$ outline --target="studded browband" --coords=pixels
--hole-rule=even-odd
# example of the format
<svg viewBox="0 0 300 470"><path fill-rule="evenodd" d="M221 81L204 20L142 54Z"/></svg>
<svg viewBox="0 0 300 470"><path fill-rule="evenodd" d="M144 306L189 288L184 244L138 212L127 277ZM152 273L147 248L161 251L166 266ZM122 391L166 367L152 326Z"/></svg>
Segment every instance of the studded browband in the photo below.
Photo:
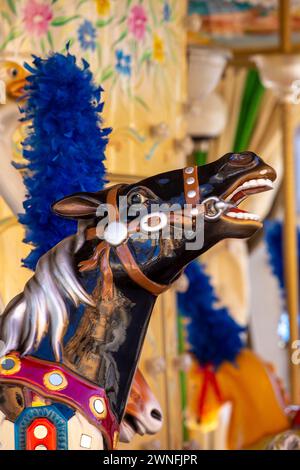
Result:
<svg viewBox="0 0 300 470"><path fill-rule="evenodd" d="M124 269L133 282L154 295L157 296L168 289L170 285L165 285L157 283L146 276L140 269L133 256L127 243L128 239L113 247ZM81 271L85 271L96 268L100 261L104 280L103 287L106 296L112 297L112 282L113 282L111 269L109 265L109 254L111 248L106 241L101 241L96 248L92 257L88 260L82 261L79 265ZM200 194L198 180L198 173L197 166L183 168L184 194L186 203L190 205L197 211L196 207L200 201ZM119 214L117 200L118 191L124 185L116 185L109 189L106 202L108 207L108 212L110 206L114 207L113 221L119 222ZM88 228L86 232L87 239L94 239L96 236L96 228ZM112 216L109 212L109 218ZM193 215L197 215L196 211Z"/></svg>
<svg viewBox="0 0 300 470"><path fill-rule="evenodd" d="M187 167L183 169L184 190L185 200L186 203L193 206L195 208L200 202L200 191L198 177L198 169L197 165L192 167Z"/></svg>

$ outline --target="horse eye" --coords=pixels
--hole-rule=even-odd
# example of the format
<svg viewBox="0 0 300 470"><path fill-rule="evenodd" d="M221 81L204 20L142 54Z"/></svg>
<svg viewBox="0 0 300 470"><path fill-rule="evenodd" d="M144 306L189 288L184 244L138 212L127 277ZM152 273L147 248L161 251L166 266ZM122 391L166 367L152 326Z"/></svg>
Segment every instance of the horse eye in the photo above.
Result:
<svg viewBox="0 0 300 470"><path fill-rule="evenodd" d="M18 70L14 68L12 69L10 69L9 72L10 75L15 78L18 74Z"/></svg>
<svg viewBox="0 0 300 470"><path fill-rule="evenodd" d="M129 205L138 204L142 204L146 201L146 197L139 193L133 193L128 196L128 203Z"/></svg>

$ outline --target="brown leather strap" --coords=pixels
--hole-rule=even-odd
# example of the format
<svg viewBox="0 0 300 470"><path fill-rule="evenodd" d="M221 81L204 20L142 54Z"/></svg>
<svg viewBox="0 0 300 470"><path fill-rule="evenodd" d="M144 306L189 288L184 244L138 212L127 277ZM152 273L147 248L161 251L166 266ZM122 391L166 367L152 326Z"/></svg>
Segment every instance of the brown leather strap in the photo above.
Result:
<svg viewBox="0 0 300 470"><path fill-rule="evenodd" d="M121 184L117 184L110 188L109 188L106 200L106 203L108 207L109 221L110 222L115 221L119 221L119 215L117 198L119 189L124 185ZM114 206L114 211L110 211L112 205L113 208Z"/></svg>
<svg viewBox="0 0 300 470"><path fill-rule="evenodd" d="M198 169L197 165L192 167L187 167L183 169L184 191L185 198L186 204L190 204L194 206L200 203L200 193L198 177Z"/></svg>
<svg viewBox="0 0 300 470"><path fill-rule="evenodd" d="M120 184L116 184L108 189L107 197L106 199L106 203L108 211L108 216L109 222L116 221L120 220L119 219L119 213L117 203L117 196L119 189L124 185ZM96 238L97 236L97 228L95 227L88 227L85 232L86 240L92 240ZM111 207L114 207L114 211L111 210ZM98 229L101 233L101 228L100 230ZM98 233L98 238L99 236L99 231Z"/></svg>
<svg viewBox="0 0 300 470"><path fill-rule="evenodd" d="M150 279L142 272L129 249L126 241L114 248L122 264L124 269L130 278L138 285L156 296L157 296L169 288L169 286L156 283ZM197 165L193 167L183 168L184 191L186 203L196 207L200 201L200 194L198 178L198 172ZM109 262L109 250L105 250L106 242L101 242L97 247L93 256L90 260L84 261L80 263L80 270L86 270L94 268L102 255L103 257L101 268L109 271L107 278L107 287L113 284ZM117 198L119 189L124 185L116 185L108 190L106 202L108 206L109 221L119 221L119 215ZM96 230L94 227L87 229L86 234L87 239L92 239L96 237ZM114 207L114 211L110 210L110 206Z"/></svg>
<svg viewBox="0 0 300 470"><path fill-rule="evenodd" d="M106 246L104 253L102 254L101 263L101 271L103 278L103 284L102 299L107 299L105 300L111 301L113 298L113 275L111 267L109 262L110 250L111 250L110 246Z"/></svg>
<svg viewBox="0 0 300 470"><path fill-rule="evenodd" d="M106 247L105 243L101 241L97 246L94 251L92 257L87 260L85 260L81 261L78 265L80 273L81 272L88 271L97 268L99 264L99 260L104 251L105 251ZM95 235L94 239L96 237L96 233Z"/></svg>
<svg viewBox="0 0 300 470"><path fill-rule="evenodd" d="M126 242L114 248L126 272L131 279L137 284L141 287L153 294L157 296L169 288L169 286L165 285L161 285L151 280L141 271L132 254L131 253L126 240ZM107 204L112 204L115 208L117 220L119 220L118 206L117 201L118 187L114 187L108 192L107 199Z"/></svg>
<svg viewBox="0 0 300 470"><path fill-rule="evenodd" d="M133 257L127 244L121 244L115 248L117 254L125 270L130 278L137 284L154 295L157 296L169 288L169 286L165 285L159 284L149 279L140 269Z"/></svg>

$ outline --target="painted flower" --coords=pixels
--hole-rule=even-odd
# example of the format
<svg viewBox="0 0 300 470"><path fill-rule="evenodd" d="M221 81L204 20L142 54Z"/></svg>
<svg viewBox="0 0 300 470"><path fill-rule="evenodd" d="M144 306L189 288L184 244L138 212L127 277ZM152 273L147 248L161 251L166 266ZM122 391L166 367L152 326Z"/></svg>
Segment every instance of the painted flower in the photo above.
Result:
<svg viewBox="0 0 300 470"><path fill-rule="evenodd" d="M165 1L163 7L163 19L165 22L169 22L171 18L171 14L172 12L170 4L168 1Z"/></svg>
<svg viewBox="0 0 300 470"><path fill-rule="evenodd" d="M30 33L37 36L41 36L48 31L49 24L53 17L53 14L50 6L44 3L40 3L35 0L28 0L24 8L23 16L23 20L26 30Z"/></svg>
<svg viewBox="0 0 300 470"><path fill-rule="evenodd" d="M100 16L104 16L108 14L110 12L111 4L110 0L95 0L96 2L97 11Z"/></svg>
<svg viewBox="0 0 300 470"><path fill-rule="evenodd" d="M140 5L136 5L131 8L131 9L128 20L128 24L129 30L137 40L143 40L145 36L146 31L147 17L144 7Z"/></svg>
<svg viewBox="0 0 300 470"><path fill-rule="evenodd" d="M163 62L165 58L165 53L163 39L162 41L161 37L156 34L154 34L153 39L153 59L158 62Z"/></svg>
<svg viewBox="0 0 300 470"><path fill-rule="evenodd" d="M96 30L91 22L87 20L85 20L80 26L78 29L78 39L80 43L81 48L84 50L89 50L87 49L95 50L96 46Z"/></svg>
<svg viewBox="0 0 300 470"><path fill-rule="evenodd" d="M119 49L115 51L116 61L116 65L115 67L118 73L122 75L129 76L131 75L131 56L126 54L120 49Z"/></svg>

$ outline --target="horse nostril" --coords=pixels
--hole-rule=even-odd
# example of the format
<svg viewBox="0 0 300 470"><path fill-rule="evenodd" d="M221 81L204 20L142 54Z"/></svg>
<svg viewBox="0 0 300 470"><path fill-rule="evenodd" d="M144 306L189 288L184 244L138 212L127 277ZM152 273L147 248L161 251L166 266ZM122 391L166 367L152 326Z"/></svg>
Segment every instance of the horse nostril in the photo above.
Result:
<svg viewBox="0 0 300 470"><path fill-rule="evenodd" d="M157 420L160 421L162 420L162 415L160 411L156 409L152 409L151 414L150 412L151 416L152 417Z"/></svg>
<svg viewBox="0 0 300 470"><path fill-rule="evenodd" d="M252 162L254 158L254 154L251 152L244 152L240 153L233 153L229 158L230 164L234 166L244 166L249 164L252 163Z"/></svg>

